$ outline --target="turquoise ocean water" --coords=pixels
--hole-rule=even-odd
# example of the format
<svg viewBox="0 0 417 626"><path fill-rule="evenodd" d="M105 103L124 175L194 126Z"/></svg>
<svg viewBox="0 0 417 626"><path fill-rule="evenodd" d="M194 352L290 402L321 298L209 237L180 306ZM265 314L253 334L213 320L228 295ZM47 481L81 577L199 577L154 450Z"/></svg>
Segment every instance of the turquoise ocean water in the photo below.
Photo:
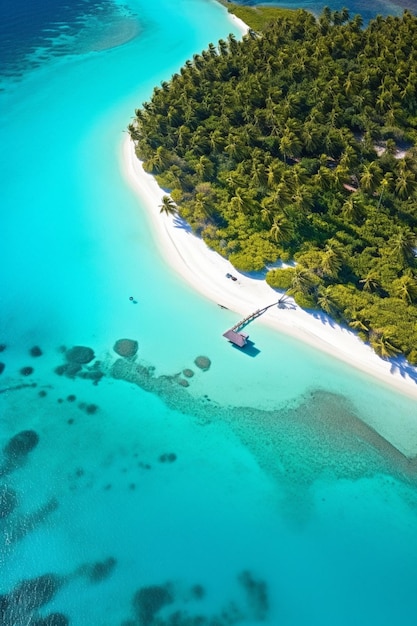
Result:
<svg viewBox="0 0 417 626"><path fill-rule="evenodd" d="M1 5L1 188L0 452L0 625L39 624L85 626L239 625L298 626L414 626L417 619L417 482L415 465L369 428L378 422L408 424L416 412L415 403L338 361L254 323L249 331L259 352L251 357L231 348L220 335L237 317L195 294L159 257L146 216L123 176L120 155L126 127L136 108L150 96L153 86L168 78L194 53L236 30L220 5L207 0L93 1L39 3L23 1ZM122 337L138 340L137 373L129 382L112 376L113 344ZM96 358L76 372L64 371L69 349L77 345L92 347ZM401 11L398 5L376 2L366 4L367 15ZM200 354L210 358L210 369L203 371L193 363ZM417 453L415 430L410 429L409 456ZM180 373L192 369L192 379Z"/></svg>

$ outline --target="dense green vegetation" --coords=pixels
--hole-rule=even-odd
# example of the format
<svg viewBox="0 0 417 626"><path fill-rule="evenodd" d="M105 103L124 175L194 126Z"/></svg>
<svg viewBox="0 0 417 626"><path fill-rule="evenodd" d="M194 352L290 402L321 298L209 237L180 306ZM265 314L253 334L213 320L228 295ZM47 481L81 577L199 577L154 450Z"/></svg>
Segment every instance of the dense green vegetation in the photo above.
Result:
<svg viewBox="0 0 417 626"><path fill-rule="evenodd" d="M251 28L258 31L263 30L268 23L281 17L290 16L294 10L268 6L255 6L257 7L244 6L232 3L225 0L219 0L227 9L229 13L233 13L237 17L242 20Z"/></svg>
<svg viewBox="0 0 417 626"><path fill-rule="evenodd" d="M347 10L332 12L326 8L319 19L301 9L271 22L260 34L252 31L240 42L232 35L191 58L171 80L155 88L151 101L143 104L129 130L146 170L153 173L178 206L180 214L209 245L231 261L237 269L247 272L271 268L265 278L271 286L290 292L301 307L319 308L351 326L384 357L404 353L410 362L417 363L417 265L416 261L417 189L417 18L405 11L402 17L375 18L364 30L359 15L350 20Z"/></svg>

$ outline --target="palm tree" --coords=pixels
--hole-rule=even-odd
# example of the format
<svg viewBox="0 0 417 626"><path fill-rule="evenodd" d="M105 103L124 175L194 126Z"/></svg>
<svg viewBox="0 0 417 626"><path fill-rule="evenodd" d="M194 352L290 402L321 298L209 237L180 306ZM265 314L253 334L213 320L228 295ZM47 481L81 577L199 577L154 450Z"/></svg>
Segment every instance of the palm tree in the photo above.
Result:
<svg viewBox="0 0 417 626"><path fill-rule="evenodd" d="M349 21L350 15L349 10L345 7L344 6L341 10L341 17L342 23Z"/></svg>
<svg viewBox="0 0 417 626"><path fill-rule="evenodd" d="M322 269L325 275L336 278L339 273L341 269L342 265L342 256L339 250L327 246L325 251L322 257Z"/></svg>
<svg viewBox="0 0 417 626"><path fill-rule="evenodd" d="M318 172L314 175L313 180L314 184L319 186L323 189L328 189L331 187L333 180L333 176L332 172L329 168L325 166L321 166Z"/></svg>
<svg viewBox="0 0 417 626"><path fill-rule="evenodd" d="M401 353L401 350L394 346L389 336L386 335L384 329L376 329L370 333L370 345L381 358L386 359L394 357Z"/></svg>
<svg viewBox="0 0 417 626"><path fill-rule="evenodd" d="M394 295L400 298L405 302L409 304L414 303L417 299L417 282L415 277L407 274L394 281L392 286Z"/></svg>
<svg viewBox="0 0 417 626"><path fill-rule="evenodd" d="M268 203L264 201L266 199L264 199L261 204L262 208L260 212L260 214L262 221L266 223L267 225L271 226L271 225L273 221L273 213L272 209L270 205L268 207Z"/></svg>
<svg viewBox="0 0 417 626"><path fill-rule="evenodd" d="M277 209L285 211L286 208L291 199L291 195L287 185L285 182L280 182L275 189L273 193L272 198L273 203Z"/></svg>
<svg viewBox="0 0 417 626"><path fill-rule="evenodd" d="M364 332L368 332L370 328L369 321L365 319L360 311L354 309L349 312L349 321L348 323L350 327L356 330Z"/></svg>
<svg viewBox="0 0 417 626"><path fill-rule="evenodd" d="M234 195L230 201L230 206L238 212L242 212L244 213L250 211L253 205L253 198L251 198L245 190L239 188L235 190Z"/></svg>
<svg viewBox="0 0 417 626"><path fill-rule="evenodd" d="M282 170L282 164L277 160L275 160L267 166L266 171L267 179L267 183L268 187L273 188L279 181L281 176Z"/></svg>
<svg viewBox="0 0 417 626"><path fill-rule="evenodd" d="M332 300L331 293L329 287L325 288L319 288L318 293L317 299L317 303L324 312L333 317L337 312L337 306L333 299Z"/></svg>
<svg viewBox="0 0 417 626"><path fill-rule="evenodd" d="M306 185L300 185L296 190L292 197L292 201L295 207L301 211L307 211L312 205L313 201L313 197L310 188Z"/></svg>
<svg viewBox="0 0 417 626"><path fill-rule="evenodd" d="M300 156L302 148L302 143L298 136L293 131L286 127L282 136L279 144L280 150L284 157L284 161L286 162L288 156L293 157Z"/></svg>
<svg viewBox="0 0 417 626"><path fill-rule="evenodd" d="M198 175L201 180L209 180L212 178L214 171L214 166L212 161L206 156L202 155L196 165L195 168Z"/></svg>
<svg viewBox="0 0 417 626"><path fill-rule="evenodd" d="M219 51L221 56L226 56L228 52L228 46L226 42L222 39L220 39L218 43L218 45Z"/></svg>
<svg viewBox="0 0 417 626"><path fill-rule="evenodd" d="M302 137L306 151L311 154L315 154L320 143L321 139L319 132L319 130L316 126L311 123L305 124L302 133Z"/></svg>
<svg viewBox="0 0 417 626"><path fill-rule="evenodd" d="M216 57L217 55L217 51L215 46L211 41L208 45L208 50L211 57Z"/></svg>
<svg viewBox="0 0 417 626"><path fill-rule="evenodd" d="M224 145L224 139L220 131L221 130L216 129L210 134L209 139L209 141L212 152L216 153L221 151Z"/></svg>
<svg viewBox="0 0 417 626"><path fill-rule="evenodd" d="M175 215L179 212L178 211L177 207L172 199L169 195L164 195L162 199L162 203L159 205L160 211L160 213L165 213L165 215Z"/></svg>
<svg viewBox="0 0 417 626"><path fill-rule="evenodd" d="M253 159L252 172L252 181L256 187L261 189L265 189L267 185L267 176L266 169L263 163L261 161L260 163Z"/></svg>
<svg viewBox="0 0 417 626"><path fill-rule="evenodd" d="M382 176L382 171L379 165L375 161L364 165L361 174L360 179L360 183L361 189L369 193L371 193L378 187L381 182Z"/></svg>
<svg viewBox="0 0 417 626"><path fill-rule="evenodd" d="M390 239L391 254L395 255L402 264L414 258L417 241L416 235L411 230L409 227L403 227Z"/></svg>
<svg viewBox="0 0 417 626"><path fill-rule="evenodd" d="M339 164L333 171L332 174L334 185L339 188L343 186L344 183L348 182L349 178L349 172L348 168L344 166Z"/></svg>
<svg viewBox="0 0 417 626"><path fill-rule="evenodd" d="M389 187L392 181L392 174L388 171L384 176L380 183L380 192L378 200L377 209L379 209L381 205L383 196L386 191Z"/></svg>
<svg viewBox="0 0 417 626"><path fill-rule="evenodd" d="M236 38L234 34L230 33L227 38L229 51L232 53L236 53L236 51L239 45Z"/></svg>
<svg viewBox="0 0 417 626"><path fill-rule="evenodd" d="M404 199L410 196L416 188L417 183L414 175L411 171L407 170L400 170L399 174L396 181L395 187L395 191L400 198Z"/></svg>
<svg viewBox="0 0 417 626"><path fill-rule="evenodd" d="M362 204L359 198L357 193L352 193L347 199L344 203L342 207L342 214L347 221L357 223L364 215L364 209Z"/></svg>
<svg viewBox="0 0 417 626"><path fill-rule="evenodd" d="M284 215L279 215L273 218L273 223L270 230L270 235L276 242L287 241L291 239L293 232L291 223L287 219Z"/></svg>
<svg viewBox="0 0 417 626"><path fill-rule="evenodd" d="M339 161L339 165L345 169L350 170L355 167L358 161L358 156L356 151L351 145L347 145L344 149Z"/></svg>
<svg viewBox="0 0 417 626"><path fill-rule="evenodd" d="M363 278L358 281L362 284L362 287L363 291L369 292L369 293L378 291L379 287L380 289L380 284L375 273L371 271L365 276L364 280Z"/></svg>
<svg viewBox="0 0 417 626"><path fill-rule="evenodd" d="M152 171L160 172L169 164L170 158L169 152L166 148L162 146L158 146L158 147L152 156L148 159L147 163L147 167Z"/></svg>
<svg viewBox="0 0 417 626"><path fill-rule="evenodd" d="M244 147L239 136L230 134L227 140L227 144L224 149L224 150L230 157L236 161L238 161L242 158L244 151Z"/></svg>
<svg viewBox="0 0 417 626"><path fill-rule="evenodd" d="M137 125L138 124L130 123L128 126L128 131L132 140L137 141L141 139L141 134Z"/></svg>
<svg viewBox="0 0 417 626"><path fill-rule="evenodd" d="M191 133L191 131L189 127L183 124L183 125L179 126L178 130L177 131L177 145L181 148L187 145L190 139Z"/></svg>
<svg viewBox="0 0 417 626"><path fill-rule="evenodd" d="M314 277L309 270L299 265L295 267L291 285L287 292L289 295L293 295L297 293L309 294L312 288L315 283Z"/></svg>

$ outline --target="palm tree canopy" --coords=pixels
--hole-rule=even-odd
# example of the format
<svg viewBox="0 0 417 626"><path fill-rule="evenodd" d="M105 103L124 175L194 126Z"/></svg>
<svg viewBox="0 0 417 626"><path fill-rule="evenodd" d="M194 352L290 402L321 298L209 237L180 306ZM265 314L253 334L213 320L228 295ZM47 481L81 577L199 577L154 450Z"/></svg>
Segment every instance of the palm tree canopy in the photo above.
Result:
<svg viewBox="0 0 417 626"><path fill-rule="evenodd" d="M160 213L164 213L167 215L173 215L177 214L177 207L176 205L170 196L166 195L164 195L162 199L162 203L159 205L160 211Z"/></svg>
<svg viewBox="0 0 417 626"><path fill-rule="evenodd" d="M150 101L138 109L128 129L145 169L153 174L168 194L159 209L169 215L178 212L212 248L249 271L279 260L297 262L292 288L301 301L329 308L328 288L336 305L338 319L357 327L363 335L382 328L386 330L372 340L403 350L407 357L417 344L417 302L415 297L417 210L417 170L415 148L417 105L417 17L406 10L401 17L378 18L362 29L361 17L350 18L348 11L325 9L319 19L302 10L279 14L274 21L251 24L253 32L239 41L232 35L192 57L179 72L156 88ZM248 8L248 19L259 19L270 7L255 10ZM367 312L357 319L351 318L353 309ZM203 192L201 186L210 184L210 193ZM400 149L406 154L398 159Z"/></svg>

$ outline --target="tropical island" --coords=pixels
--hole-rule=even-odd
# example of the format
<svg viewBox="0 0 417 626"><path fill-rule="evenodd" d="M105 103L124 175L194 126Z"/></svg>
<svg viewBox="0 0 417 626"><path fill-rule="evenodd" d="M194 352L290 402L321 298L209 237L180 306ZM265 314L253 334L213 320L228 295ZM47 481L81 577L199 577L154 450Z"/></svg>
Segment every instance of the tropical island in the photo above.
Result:
<svg viewBox="0 0 417 626"><path fill-rule="evenodd" d="M240 42L232 35L190 59L178 73L155 89L151 100L138 109L129 131L144 167L167 192L162 210L178 213L207 244L244 273L265 271L268 285L293 296L299 307L323 311L355 330L382 358L403 354L411 364L417 364L417 265L416 260L417 194L417 18L406 10L402 17L375 18L364 29L360 16L349 17L349 12L324 10L318 19L304 10L286 12L257 29L251 28Z"/></svg>

